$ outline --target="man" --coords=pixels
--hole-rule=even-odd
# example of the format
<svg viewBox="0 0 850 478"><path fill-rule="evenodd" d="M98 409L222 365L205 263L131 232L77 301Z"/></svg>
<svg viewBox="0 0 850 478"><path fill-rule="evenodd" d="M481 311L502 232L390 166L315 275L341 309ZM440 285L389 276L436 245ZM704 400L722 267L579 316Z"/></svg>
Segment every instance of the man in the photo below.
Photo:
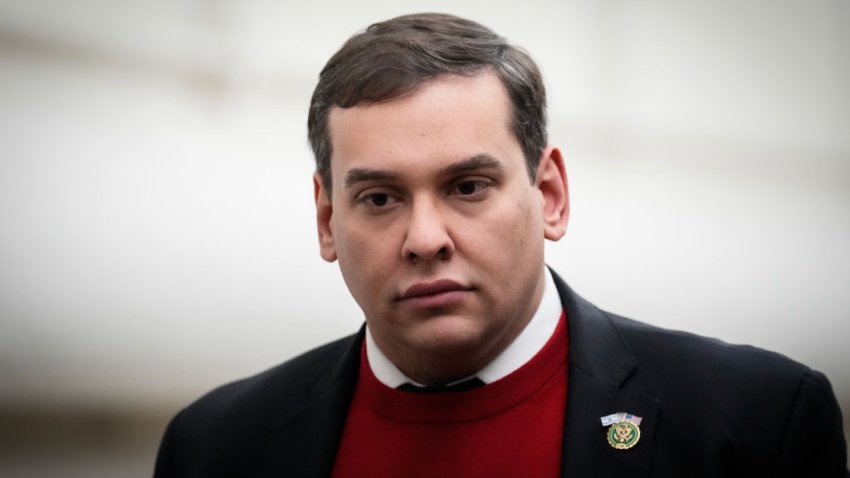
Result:
<svg viewBox="0 0 850 478"><path fill-rule="evenodd" d="M655 328L601 311L572 292L558 276L544 266L543 242L564 236L569 210L564 164L560 151L546 142L544 86L538 69L528 56L479 24L447 15L425 14L393 18L351 38L323 69L311 103L307 129L317 162L314 184L321 257L338 262L346 284L365 315L366 325L359 333L314 350L259 375L217 389L179 413L168 427L159 452L155 476L296 476L301 477L484 476L847 477L841 415L827 379L819 373L776 354Z"/></svg>

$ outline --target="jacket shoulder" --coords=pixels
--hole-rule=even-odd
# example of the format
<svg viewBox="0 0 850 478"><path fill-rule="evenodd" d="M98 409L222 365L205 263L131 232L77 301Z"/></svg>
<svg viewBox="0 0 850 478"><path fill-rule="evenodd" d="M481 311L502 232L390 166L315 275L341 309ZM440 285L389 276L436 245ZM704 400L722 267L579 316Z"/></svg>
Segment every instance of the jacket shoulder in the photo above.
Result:
<svg viewBox="0 0 850 478"><path fill-rule="evenodd" d="M333 373L340 360L354 345L358 335L351 335L308 351L285 362L253 376L241 379L218 387L207 393L184 409L183 414L210 414L219 415L238 414L253 407L262 407L267 404L279 409L296 407L327 384L328 375Z"/></svg>
<svg viewBox="0 0 850 478"><path fill-rule="evenodd" d="M694 428L699 428L717 449L709 449L708 454L730 461L740 460L742 464L760 462L776 476L845 476L846 451L840 409L829 381L823 374L781 354L748 345L736 345L686 332L665 329L606 313L627 344L637 364L632 380L639 388L651 390L663 405L667 434L657 438L664 448L672 449L687 441ZM740 450L747 450L746 456L736 456ZM721 460L712 462L718 467Z"/></svg>
<svg viewBox="0 0 850 478"><path fill-rule="evenodd" d="M660 367L667 369L688 369L687 372L695 372L703 367L716 370L718 375L745 376L753 374L763 374L769 370L772 379L782 379L799 380L801 375L813 372L809 367L782 354L749 345L733 344L718 339L687 332L659 327L603 311L621 334L630 350L639 364Z"/></svg>
<svg viewBox="0 0 850 478"><path fill-rule="evenodd" d="M217 476L212 471L226 475L222 470L247 466L250 457L264 453L261 444L268 443L267 436L278 435L299 420L303 410L313 405L318 397L341 396L348 387L353 388L358 363L351 357L358 357L363 331L313 349L259 374L223 385L209 392L179 412L169 423L159 448L155 476ZM249 465L259 466L256 462Z"/></svg>

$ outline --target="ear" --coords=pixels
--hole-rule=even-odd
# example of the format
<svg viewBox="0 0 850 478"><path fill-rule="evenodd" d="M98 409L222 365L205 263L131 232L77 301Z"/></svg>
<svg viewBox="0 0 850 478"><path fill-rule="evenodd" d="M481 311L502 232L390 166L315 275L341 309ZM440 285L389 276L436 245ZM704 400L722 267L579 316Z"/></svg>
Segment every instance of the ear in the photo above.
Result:
<svg viewBox="0 0 850 478"><path fill-rule="evenodd" d="M565 234L569 216L569 198L567 180L563 159L560 150L552 146L548 146L541 155L536 176L535 185L541 192L543 204L544 238L557 242Z"/></svg>
<svg viewBox="0 0 850 478"><path fill-rule="evenodd" d="M316 206L316 210L317 224L320 248L320 254L323 259L329 262L334 262L337 258L331 224L331 220L333 213L332 205L328 191L324 187L321 174L318 171L313 174L314 194L314 198Z"/></svg>

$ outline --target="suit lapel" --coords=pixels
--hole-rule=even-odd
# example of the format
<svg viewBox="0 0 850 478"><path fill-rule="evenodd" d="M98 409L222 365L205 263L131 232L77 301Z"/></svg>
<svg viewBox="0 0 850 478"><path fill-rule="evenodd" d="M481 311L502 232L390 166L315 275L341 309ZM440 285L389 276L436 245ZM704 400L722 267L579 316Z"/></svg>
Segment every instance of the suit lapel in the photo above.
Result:
<svg viewBox="0 0 850 478"><path fill-rule="evenodd" d="M333 365L331 372L322 378L310 396L305 399L304 406L283 422L283 426L277 430L279 448L269 467L269 475L309 477L330 477L356 383L360 362L360 352L365 328L361 328L360 332L350 341L341 355L336 355L338 362ZM320 371L324 368L317 365L316 370Z"/></svg>
<svg viewBox="0 0 850 478"><path fill-rule="evenodd" d="M608 316L591 304L573 293L560 277L553 273L562 303L566 311L569 327L569 363L568 388L562 461L562 472L564 477L587 476L627 476L631 477L650 476L652 449L659 402L633 379L638 365L622 336ZM609 445L606 438L607 428L602 426L600 418L618 412L630 413L642 417L640 441L630 450L617 450Z"/></svg>

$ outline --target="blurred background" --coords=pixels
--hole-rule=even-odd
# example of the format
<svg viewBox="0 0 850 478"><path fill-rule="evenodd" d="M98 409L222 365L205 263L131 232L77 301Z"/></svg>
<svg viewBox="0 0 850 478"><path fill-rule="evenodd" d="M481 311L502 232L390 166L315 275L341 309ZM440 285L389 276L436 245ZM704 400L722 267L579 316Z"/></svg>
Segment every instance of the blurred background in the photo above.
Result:
<svg viewBox="0 0 850 478"><path fill-rule="evenodd" d="M119 0L0 0L0 476L106 477L151 475L158 440L170 415L217 384L258 372L323 342L355 331L362 319L336 268L319 259L312 206L312 156L306 141L306 110L321 66L351 34L378 20L416 11L444 11L476 19L529 50L542 67L550 92L550 138L565 152L572 195L572 218L566 239L547 246L548 260L581 295L607 309L648 322L775 350L827 373L847 415L850 411L850 250L850 3L845 0L655 1L426 1Z"/></svg>

